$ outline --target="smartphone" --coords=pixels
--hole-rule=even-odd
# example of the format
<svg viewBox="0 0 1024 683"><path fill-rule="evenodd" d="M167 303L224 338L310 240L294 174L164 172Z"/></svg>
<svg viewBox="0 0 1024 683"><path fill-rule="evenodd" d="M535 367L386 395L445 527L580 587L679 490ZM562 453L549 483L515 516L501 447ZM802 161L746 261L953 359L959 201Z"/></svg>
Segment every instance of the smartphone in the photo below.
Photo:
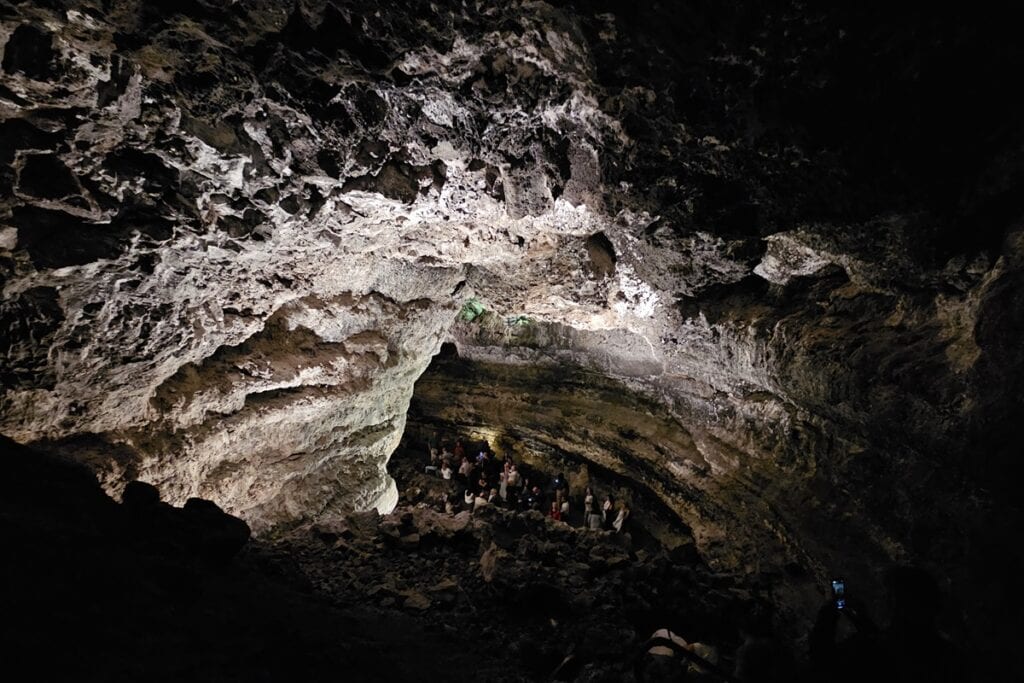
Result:
<svg viewBox="0 0 1024 683"><path fill-rule="evenodd" d="M835 608L841 610L846 607L845 588L845 581L841 578L836 578L831 581L832 597Z"/></svg>

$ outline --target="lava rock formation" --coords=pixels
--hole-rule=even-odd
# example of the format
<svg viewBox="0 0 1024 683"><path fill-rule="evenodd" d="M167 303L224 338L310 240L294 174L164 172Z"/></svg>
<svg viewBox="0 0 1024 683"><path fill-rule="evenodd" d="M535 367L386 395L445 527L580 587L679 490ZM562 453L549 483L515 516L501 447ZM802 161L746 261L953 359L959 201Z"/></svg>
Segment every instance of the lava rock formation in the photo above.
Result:
<svg viewBox="0 0 1024 683"><path fill-rule="evenodd" d="M1001 590L1019 575L1016 434L1024 386L1023 106L1013 90L1024 60L1012 23L995 13L966 18L954 9L811 8L797 3L513 2L500 5L409 0L384 6L355 0L241 1L50 0L0 3L0 379L0 434L85 462L114 497L132 480L150 481L172 505L203 497L245 520L258 533L358 510L391 511L399 497L386 463L402 438L415 383L447 341L459 358L440 361L416 388L412 428L483 428L635 478L692 528L701 554L716 569L777 576L780 601L799 611L837 568L869 587L874 566L911 561L933 568L953 597L962 635L996 649L1010 637L996 625L1013 616Z"/></svg>

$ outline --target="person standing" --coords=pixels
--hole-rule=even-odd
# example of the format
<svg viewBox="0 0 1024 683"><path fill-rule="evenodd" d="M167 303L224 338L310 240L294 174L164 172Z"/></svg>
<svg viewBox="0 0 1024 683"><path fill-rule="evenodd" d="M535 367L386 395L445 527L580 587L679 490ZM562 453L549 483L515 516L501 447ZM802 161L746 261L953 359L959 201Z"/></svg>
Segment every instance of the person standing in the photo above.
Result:
<svg viewBox="0 0 1024 683"><path fill-rule="evenodd" d="M589 526L589 516L591 513L595 504L595 498L591 486L586 486L582 507L583 517L583 526Z"/></svg>
<svg viewBox="0 0 1024 683"><path fill-rule="evenodd" d="M627 502L624 501L620 506L618 514L613 523L613 528L617 533L621 533L624 525L631 512L630 508Z"/></svg>
<svg viewBox="0 0 1024 683"><path fill-rule="evenodd" d="M590 508L586 512L586 524L588 529L593 530L600 530L602 526L603 518L595 503L592 503Z"/></svg>
<svg viewBox="0 0 1024 683"><path fill-rule="evenodd" d="M615 515L615 501L613 496L610 493L605 499L601 506L602 524L602 529L611 530Z"/></svg>

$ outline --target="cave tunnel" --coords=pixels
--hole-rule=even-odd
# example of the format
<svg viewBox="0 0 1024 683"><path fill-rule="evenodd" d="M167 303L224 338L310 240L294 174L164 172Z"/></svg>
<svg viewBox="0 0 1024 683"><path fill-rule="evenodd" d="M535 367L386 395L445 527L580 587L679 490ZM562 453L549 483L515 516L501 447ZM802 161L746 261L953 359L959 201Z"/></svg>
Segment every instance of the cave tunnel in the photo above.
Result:
<svg viewBox="0 0 1024 683"><path fill-rule="evenodd" d="M1024 417L1024 162L1024 103L1013 85L1024 71L1024 45L1001 12L933 6L925 10L747 2L435 2L38 0L0 3L0 526L4 541L2 662L39 680L485 680L650 681L1024 680L1014 649L1021 627L1015 596L1021 568L1018 427Z"/></svg>

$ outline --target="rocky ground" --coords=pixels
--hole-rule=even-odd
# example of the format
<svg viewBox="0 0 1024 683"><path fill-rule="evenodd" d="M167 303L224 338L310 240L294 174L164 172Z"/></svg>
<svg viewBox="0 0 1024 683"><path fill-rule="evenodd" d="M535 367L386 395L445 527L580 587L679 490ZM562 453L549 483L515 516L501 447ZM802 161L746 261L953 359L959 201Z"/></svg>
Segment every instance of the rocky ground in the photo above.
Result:
<svg viewBox="0 0 1024 683"><path fill-rule="evenodd" d="M303 526L245 543L249 532L241 522L217 510L195 520L195 501L181 510L158 502L151 488L119 505L106 497L88 472L4 441L6 466L18 477L19 487L5 486L0 520L8 554L3 576L4 642L9 663L51 680L282 680L335 680L342 671L348 680L422 680L435 677L483 676L485 680L536 680L548 678L569 654L574 657L563 671L567 680L624 680L639 645L654 629L668 625L688 638L718 645L726 666L737 642L736 625L765 605L730 577L711 573L687 545L669 553L647 542L640 548L628 534L586 531L533 514L491 509L482 514L445 515L424 504L403 505L383 518L373 511ZM414 476L411 486L431 483Z"/></svg>
<svg viewBox="0 0 1024 683"><path fill-rule="evenodd" d="M620 680L644 640L656 629L667 626L690 639L720 646L723 662L730 659L739 639L737 625L770 609L758 595L760 587L741 584L735 576L713 573L698 557L691 537L677 522L671 550L639 525L666 523L640 504L625 533L590 531L534 513L495 508L449 514L440 509L439 498L458 485L420 472L423 460L410 450L400 450L390 466L404 497L392 514L381 517L372 512L305 525L274 538L272 542L258 541L250 552L254 561L283 565L331 603L343 607L370 605L411 615L459 641L480 649L480 660L473 670L486 672L486 680L533 680L547 678L568 655L582 680ZM666 541L672 533L661 526L659 533Z"/></svg>
<svg viewBox="0 0 1024 683"><path fill-rule="evenodd" d="M635 681L647 637L661 627L709 647L702 653L730 672L745 632L777 635L777 645L805 668L806 634L792 635L772 603L772 577L715 573L703 562L684 526L668 527L658 511L645 508L643 492L617 488L618 495L631 497L636 513L624 533L587 530L539 515L490 507L476 512L442 513L430 502L450 486L433 475L422 474L414 451L401 451L393 469L405 495L394 513L362 512L305 524L251 539L245 523L196 498L180 509L161 502L154 486L134 482L119 505L103 493L92 473L70 462L2 440L3 465L11 475L0 483L0 532L6 555L0 576L0 603L5 615L0 631L0 650L10 671L22 671L25 680L136 680L259 681L294 680L413 681L471 677L497 681ZM976 680L996 680L1002 660L974 661ZM689 681L721 680L693 669ZM594 476L593 486L609 491L611 482Z"/></svg>

